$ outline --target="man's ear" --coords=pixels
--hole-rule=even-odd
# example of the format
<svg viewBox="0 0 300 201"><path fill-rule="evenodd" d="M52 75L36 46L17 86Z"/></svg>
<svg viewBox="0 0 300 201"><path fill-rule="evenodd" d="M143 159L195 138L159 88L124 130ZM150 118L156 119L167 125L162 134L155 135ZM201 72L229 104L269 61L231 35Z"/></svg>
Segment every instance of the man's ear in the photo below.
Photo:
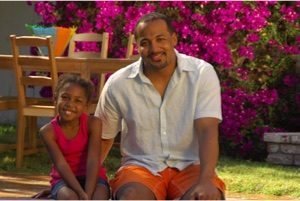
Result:
<svg viewBox="0 0 300 201"><path fill-rule="evenodd" d="M177 33L173 32L171 35L172 40L174 48L176 45L177 45L178 41Z"/></svg>
<svg viewBox="0 0 300 201"><path fill-rule="evenodd" d="M135 47L137 47L138 53L139 55L141 53L140 49L140 45L138 40L134 40Z"/></svg>

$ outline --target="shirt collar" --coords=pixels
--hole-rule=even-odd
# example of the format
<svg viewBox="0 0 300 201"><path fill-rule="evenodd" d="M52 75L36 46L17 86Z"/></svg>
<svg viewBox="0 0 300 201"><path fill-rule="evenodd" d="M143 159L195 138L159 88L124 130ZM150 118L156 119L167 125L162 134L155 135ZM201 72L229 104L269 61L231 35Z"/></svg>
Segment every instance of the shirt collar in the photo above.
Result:
<svg viewBox="0 0 300 201"><path fill-rule="evenodd" d="M191 57L184 54L180 54L175 48L174 50L176 55L177 61L177 66L178 70L180 73L184 71L195 71L195 69L193 65L191 64L190 63L188 58ZM138 74L143 75L144 75L143 72L142 58L140 56L139 60L132 64L131 72L128 77L129 78L135 78Z"/></svg>

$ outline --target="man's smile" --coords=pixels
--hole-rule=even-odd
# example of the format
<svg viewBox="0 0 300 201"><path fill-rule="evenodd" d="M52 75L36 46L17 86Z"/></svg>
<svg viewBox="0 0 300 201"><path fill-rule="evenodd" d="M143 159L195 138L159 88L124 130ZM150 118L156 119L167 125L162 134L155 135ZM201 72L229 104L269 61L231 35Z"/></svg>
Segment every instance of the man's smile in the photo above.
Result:
<svg viewBox="0 0 300 201"><path fill-rule="evenodd" d="M150 57L152 61L156 62L160 62L162 58L162 56L165 54L163 53L154 53L156 54L151 54Z"/></svg>

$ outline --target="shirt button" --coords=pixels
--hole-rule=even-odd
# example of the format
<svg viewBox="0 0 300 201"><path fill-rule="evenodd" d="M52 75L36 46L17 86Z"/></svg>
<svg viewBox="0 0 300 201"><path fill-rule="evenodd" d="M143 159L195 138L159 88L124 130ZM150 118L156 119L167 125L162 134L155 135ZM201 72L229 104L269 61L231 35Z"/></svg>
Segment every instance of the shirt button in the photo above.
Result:
<svg viewBox="0 0 300 201"><path fill-rule="evenodd" d="M161 134L166 135L166 131L165 131Z"/></svg>

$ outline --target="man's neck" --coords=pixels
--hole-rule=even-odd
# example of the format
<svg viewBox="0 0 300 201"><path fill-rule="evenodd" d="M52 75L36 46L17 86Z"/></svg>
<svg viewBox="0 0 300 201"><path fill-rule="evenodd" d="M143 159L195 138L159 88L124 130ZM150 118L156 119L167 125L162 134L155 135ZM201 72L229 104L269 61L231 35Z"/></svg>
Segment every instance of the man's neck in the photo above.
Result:
<svg viewBox="0 0 300 201"><path fill-rule="evenodd" d="M144 73L147 78L148 76L148 78L159 93L163 99L167 87L170 80L176 68L176 64L174 67L166 67L166 68L155 71L149 71L144 69Z"/></svg>

